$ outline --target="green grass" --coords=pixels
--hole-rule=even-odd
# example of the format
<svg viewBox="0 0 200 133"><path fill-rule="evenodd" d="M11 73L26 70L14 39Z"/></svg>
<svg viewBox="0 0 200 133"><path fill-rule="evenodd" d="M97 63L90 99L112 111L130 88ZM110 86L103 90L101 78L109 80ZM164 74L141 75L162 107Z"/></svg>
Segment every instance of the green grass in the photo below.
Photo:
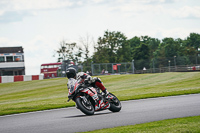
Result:
<svg viewBox="0 0 200 133"><path fill-rule="evenodd" d="M96 130L88 132L86 133L199 133L200 131L200 116L196 116L192 117L187 117L183 118L171 119L159 121L147 123L134 125L126 126L122 126L114 128L110 128L106 129Z"/></svg>
<svg viewBox="0 0 200 133"><path fill-rule="evenodd" d="M121 100L126 100L146 98L157 97L169 96L176 95L189 94L200 93L200 72L189 72L187 73L170 73L148 74L122 75L99 76L108 90L113 93ZM67 97L68 93L67 86L67 78L57 78L55 79L48 79L36 81L17 82L11 83L0 83L0 115L2 115L18 113L34 111L50 109L74 106L74 104L72 101L67 103Z"/></svg>

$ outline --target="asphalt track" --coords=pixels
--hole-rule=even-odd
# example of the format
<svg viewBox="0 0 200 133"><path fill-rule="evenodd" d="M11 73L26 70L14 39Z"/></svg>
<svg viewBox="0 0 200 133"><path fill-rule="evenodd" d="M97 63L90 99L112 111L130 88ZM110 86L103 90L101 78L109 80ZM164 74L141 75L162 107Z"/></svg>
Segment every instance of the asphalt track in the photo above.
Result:
<svg viewBox="0 0 200 133"><path fill-rule="evenodd" d="M121 111L117 113L113 113L108 110L97 112L92 116L87 116L85 115L74 107L44 111L42 111L12 115L0 116L0 133L62 133L79 132L105 128L109 128L118 126L131 125L142 123L167 119L183 117L192 116L196 116L200 115L200 94L193 94L191 95L187 95L166 97L145 99L139 100L123 101L121 106L123 106Z"/></svg>

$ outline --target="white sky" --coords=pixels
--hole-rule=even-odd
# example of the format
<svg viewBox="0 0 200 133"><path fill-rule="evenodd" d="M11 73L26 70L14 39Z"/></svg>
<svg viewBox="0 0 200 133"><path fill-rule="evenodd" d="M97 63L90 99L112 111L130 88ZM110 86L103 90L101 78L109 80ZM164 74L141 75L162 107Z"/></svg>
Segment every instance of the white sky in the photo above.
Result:
<svg viewBox="0 0 200 133"><path fill-rule="evenodd" d="M125 34L129 39L135 36L147 35L151 37L162 39L166 37L180 38L185 39L191 32L200 33L200 0L0 0L0 47L15 46L23 46L25 55L25 59L26 75L36 74L40 74L40 65L43 63L49 63L58 61L53 55L55 50L59 47L59 43L64 39L68 42L74 42L79 43L80 37L84 37L88 34L97 41L97 38L103 36L106 30L113 31L119 31Z"/></svg>

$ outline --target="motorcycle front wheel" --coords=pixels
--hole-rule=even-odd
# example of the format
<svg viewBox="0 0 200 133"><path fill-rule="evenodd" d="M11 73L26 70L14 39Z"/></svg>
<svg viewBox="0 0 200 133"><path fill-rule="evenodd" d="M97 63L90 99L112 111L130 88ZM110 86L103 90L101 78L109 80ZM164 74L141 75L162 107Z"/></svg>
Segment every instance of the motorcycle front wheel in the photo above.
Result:
<svg viewBox="0 0 200 133"><path fill-rule="evenodd" d="M110 106L109 110L113 112L119 112L120 111L122 106L121 107L121 102L119 100L114 94L110 93L111 96L112 94L113 98L112 102L110 102Z"/></svg>
<svg viewBox="0 0 200 133"><path fill-rule="evenodd" d="M94 108L90 101L86 98L84 97L80 97L76 98L76 104L78 107L84 114L89 115L93 115L94 113Z"/></svg>

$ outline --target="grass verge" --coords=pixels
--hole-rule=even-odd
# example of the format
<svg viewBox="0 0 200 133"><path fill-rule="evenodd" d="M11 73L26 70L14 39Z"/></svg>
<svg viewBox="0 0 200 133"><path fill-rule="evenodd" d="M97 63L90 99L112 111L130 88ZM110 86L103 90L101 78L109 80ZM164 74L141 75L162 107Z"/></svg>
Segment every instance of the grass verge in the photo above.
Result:
<svg viewBox="0 0 200 133"><path fill-rule="evenodd" d="M129 100L147 98L168 96L177 95L189 94L200 93L200 72L189 72L187 73L170 73L148 74L122 75L99 76L108 90L113 93L121 100ZM11 114L34 111L74 106L74 102L67 102L67 96L68 92L67 87L67 78L57 78L55 79L50 79L35 81L18 82L10 83L4 83L0 84L0 115L4 115Z"/></svg>
<svg viewBox="0 0 200 133"><path fill-rule="evenodd" d="M200 131L200 116L193 116L195 117L190 117L171 119L165 120L153 122L141 124L132 125L128 126L120 126L120 127L104 129L91 131L89 132L84 132L87 133L199 133Z"/></svg>

